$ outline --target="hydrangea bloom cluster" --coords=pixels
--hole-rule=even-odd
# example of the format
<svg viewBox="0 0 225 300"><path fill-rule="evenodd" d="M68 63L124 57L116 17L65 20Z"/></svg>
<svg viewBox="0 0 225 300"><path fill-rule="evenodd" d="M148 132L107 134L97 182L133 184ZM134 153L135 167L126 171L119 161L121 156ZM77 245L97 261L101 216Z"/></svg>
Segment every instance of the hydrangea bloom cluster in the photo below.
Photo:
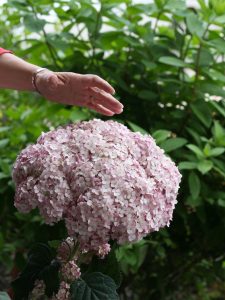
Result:
<svg viewBox="0 0 225 300"><path fill-rule="evenodd" d="M76 261L77 260L71 260L62 266L61 273L64 279L68 282L72 282L79 278L81 275L80 269L77 264Z"/></svg>
<svg viewBox="0 0 225 300"><path fill-rule="evenodd" d="M63 280L60 284L59 290L57 294L50 299L53 300L67 300L71 299L70 294L70 284L69 284L64 281Z"/></svg>
<svg viewBox="0 0 225 300"><path fill-rule="evenodd" d="M41 214L44 218L46 223L51 224L60 220L64 219L69 235L78 239L81 249L93 250L97 252L103 249L110 239L115 240L120 244L139 240L152 231L158 231L160 227L168 226L172 218L181 176L177 168L170 158L165 155L163 150L158 147L151 136L132 132L125 126L114 121L104 121L96 119L86 122L81 122L65 126L41 135L36 144L28 146L19 156L14 166L13 178L16 184L15 206L22 212L28 212L37 206Z"/></svg>
<svg viewBox="0 0 225 300"><path fill-rule="evenodd" d="M42 298L45 293L45 285L43 280L36 280L34 284L34 287L30 296L29 295L29 299L34 300L38 300Z"/></svg>

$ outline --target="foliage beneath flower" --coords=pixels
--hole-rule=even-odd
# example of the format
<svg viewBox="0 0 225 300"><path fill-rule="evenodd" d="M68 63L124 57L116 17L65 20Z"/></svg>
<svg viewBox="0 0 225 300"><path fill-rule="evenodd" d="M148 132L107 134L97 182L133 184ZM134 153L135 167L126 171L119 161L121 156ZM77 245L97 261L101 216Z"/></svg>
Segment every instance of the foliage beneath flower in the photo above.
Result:
<svg viewBox="0 0 225 300"><path fill-rule="evenodd" d="M28 299L29 295L34 288L40 290L38 285L40 279L44 283L45 287L44 290L45 294L49 297L58 291L59 287L59 280L58 271L60 266L59 262L55 260L51 248L44 244L38 244L32 248L28 254L28 261L26 266L17 279L13 281L12 286L14 291L15 299L16 300ZM41 290L43 291L43 287Z"/></svg>
<svg viewBox="0 0 225 300"><path fill-rule="evenodd" d="M117 288L113 280L109 277L108 276L101 273L95 272L97 273L89 273L83 277L83 279L76 281L71 287L71 299L74 300L101 300L106 299L115 300L119 300L118 293L117 295L116 288Z"/></svg>
<svg viewBox="0 0 225 300"><path fill-rule="evenodd" d="M26 300L30 299L35 300L41 299L46 296L48 299L55 300L67 300L78 299L82 300L95 299L101 300L108 299L119 299L116 291L119 287L120 283L118 282L119 278L115 273L119 274L119 266L116 258L114 252L108 256L106 260L101 259L101 263L94 259L89 262L88 270L82 275L78 266L83 264L82 256L82 252L78 253L74 251L76 243L71 243L71 255L68 261L58 261L58 253L62 252L62 245L65 246L64 240L59 247L60 251L56 252L46 244L38 244L31 249L28 255L28 261L26 267L19 276L12 284L15 300ZM66 241L71 241L69 237ZM107 275L113 275L111 277Z"/></svg>

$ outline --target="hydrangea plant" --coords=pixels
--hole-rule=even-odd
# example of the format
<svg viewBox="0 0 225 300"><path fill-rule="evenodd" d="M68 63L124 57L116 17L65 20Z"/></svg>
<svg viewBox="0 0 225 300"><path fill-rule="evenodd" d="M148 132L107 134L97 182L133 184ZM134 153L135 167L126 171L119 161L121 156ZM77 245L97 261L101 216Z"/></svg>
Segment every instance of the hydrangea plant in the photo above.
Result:
<svg viewBox="0 0 225 300"><path fill-rule="evenodd" d="M175 206L181 176L175 164L156 144L152 136L130 131L126 126L114 121L94 120L72 124L42 134L34 145L30 145L20 153L15 163L13 171L13 179L16 186L15 205L19 211L26 213L37 207L46 224L52 224L64 220L69 237L59 244L55 256L50 253L47 265L53 273L57 273L55 282L50 288L45 273L36 272L36 276L32 277L31 287L26 293L26 298L37 289L39 294L41 290L52 299L86 299L83 275L86 281L90 281L88 285L101 290L103 286L94 283L103 282L101 276L104 276L105 291L97 292L97 299L104 299L108 292L113 294L108 299L118 299L116 292L117 285L108 275L101 272L81 272L81 264L92 264L94 254L104 259L110 251L113 243L118 245L138 241L150 233L170 224ZM14 290L18 291L17 287L26 270L22 274L14 283ZM30 255L30 261L37 256L36 249ZM90 294L89 299L94 299ZM39 249L44 246L39 245Z"/></svg>

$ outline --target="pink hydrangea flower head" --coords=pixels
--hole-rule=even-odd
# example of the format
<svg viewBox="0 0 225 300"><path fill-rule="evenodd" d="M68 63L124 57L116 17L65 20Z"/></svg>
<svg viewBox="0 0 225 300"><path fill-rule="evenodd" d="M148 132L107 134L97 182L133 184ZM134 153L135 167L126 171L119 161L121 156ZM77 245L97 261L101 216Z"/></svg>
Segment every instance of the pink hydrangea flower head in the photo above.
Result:
<svg viewBox="0 0 225 300"><path fill-rule="evenodd" d="M169 226L177 200L176 201L181 176L175 164L156 144L152 136L131 132L126 126L114 121L104 121L96 119L86 122L81 122L65 126L41 135L36 144L27 147L18 157L14 167L13 176L16 186L15 206L22 212L28 212L37 206L46 223L51 224L60 220L65 220L68 233L71 237L78 239L81 249L93 250L98 253L99 247L103 247L110 240L116 240L120 244L139 240L151 232L156 231L165 226Z"/></svg>

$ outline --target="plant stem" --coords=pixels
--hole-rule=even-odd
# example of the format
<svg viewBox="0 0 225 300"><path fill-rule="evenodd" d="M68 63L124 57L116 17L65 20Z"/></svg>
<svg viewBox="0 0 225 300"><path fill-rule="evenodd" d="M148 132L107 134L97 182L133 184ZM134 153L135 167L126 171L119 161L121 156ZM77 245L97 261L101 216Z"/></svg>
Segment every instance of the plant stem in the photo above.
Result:
<svg viewBox="0 0 225 300"><path fill-rule="evenodd" d="M58 65L56 56L57 56L56 52L50 43L49 44L48 37L46 32L43 27L42 30L42 31L46 45L48 49L54 65L57 70L59 70L62 68ZM29 0L28 1L28 2L30 5L33 13L36 20L39 20L38 15L37 17L37 12L34 6L33 7L33 3Z"/></svg>
<svg viewBox="0 0 225 300"><path fill-rule="evenodd" d="M196 58L195 71L195 78L193 88L193 101L196 100L196 95L197 85L199 77L200 70L199 66L200 62L200 57L203 44L203 41L205 37L207 32L210 25L210 23L208 23L206 28L202 36L202 40L201 38L197 52Z"/></svg>

